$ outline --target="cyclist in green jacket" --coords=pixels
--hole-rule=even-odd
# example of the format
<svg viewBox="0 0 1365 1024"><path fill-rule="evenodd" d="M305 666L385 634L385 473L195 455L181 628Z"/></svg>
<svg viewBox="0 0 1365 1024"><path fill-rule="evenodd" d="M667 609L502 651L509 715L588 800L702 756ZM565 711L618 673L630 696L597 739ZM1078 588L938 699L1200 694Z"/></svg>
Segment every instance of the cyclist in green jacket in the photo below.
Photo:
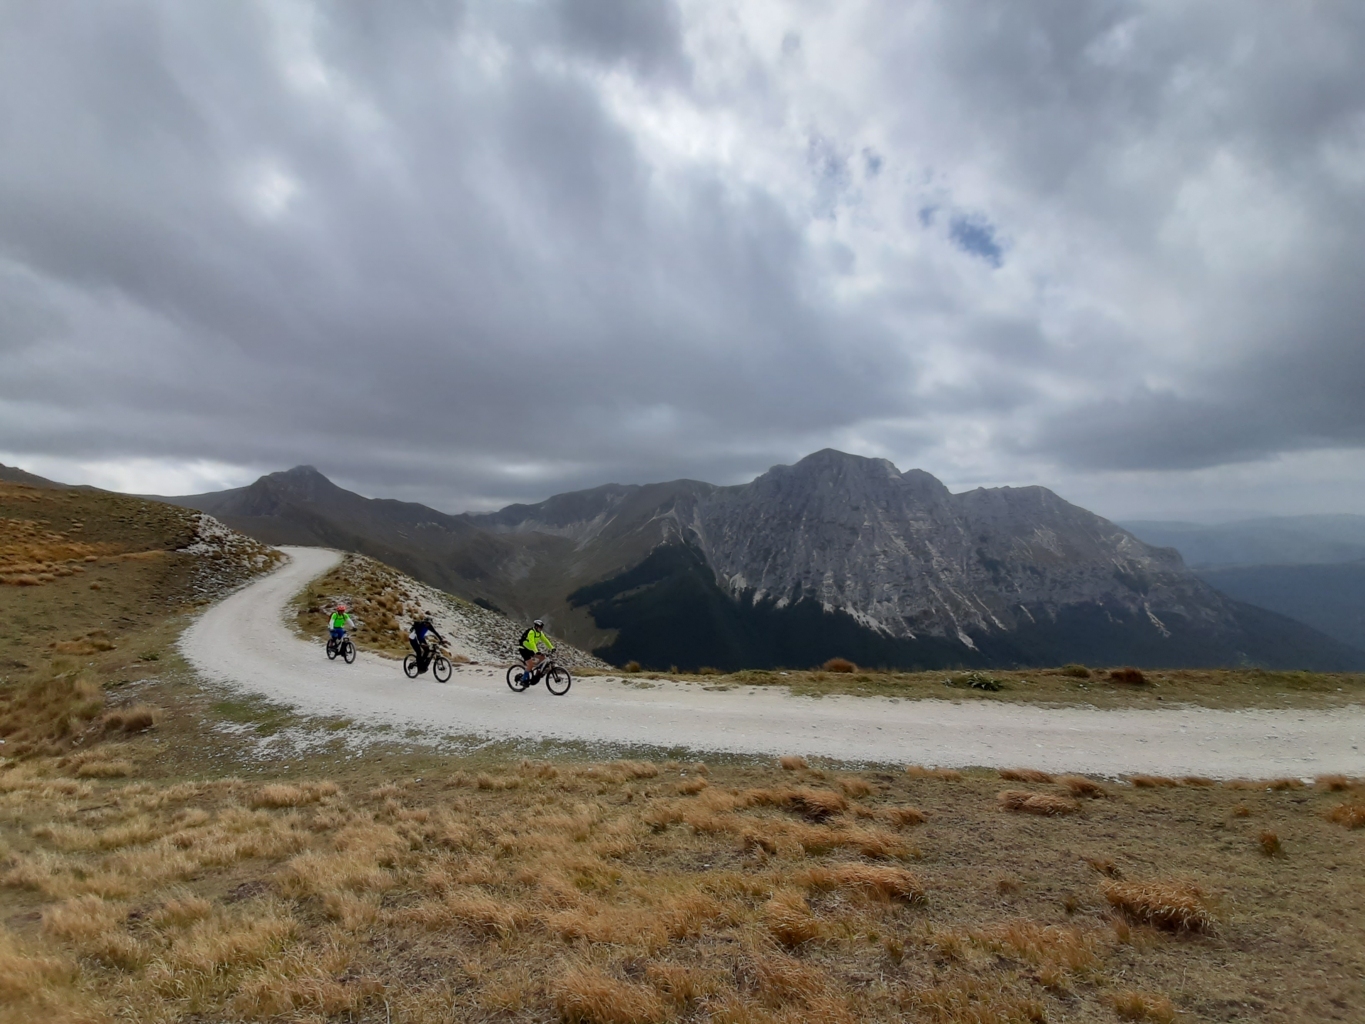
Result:
<svg viewBox="0 0 1365 1024"><path fill-rule="evenodd" d="M534 670L545 658L540 652L542 644L547 652L555 648L543 631L544 621L536 618L531 627L524 632L519 642L517 653L525 668L520 681L530 683Z"/></svg>
<svg viewBox="0 0 1365 1024"><path fill-rule="evenodd" d="M343 638L348 628L354 628L354 623L344 604L338 604L329 619L329 626L331 633L331 637L334 641Z"/></svg>

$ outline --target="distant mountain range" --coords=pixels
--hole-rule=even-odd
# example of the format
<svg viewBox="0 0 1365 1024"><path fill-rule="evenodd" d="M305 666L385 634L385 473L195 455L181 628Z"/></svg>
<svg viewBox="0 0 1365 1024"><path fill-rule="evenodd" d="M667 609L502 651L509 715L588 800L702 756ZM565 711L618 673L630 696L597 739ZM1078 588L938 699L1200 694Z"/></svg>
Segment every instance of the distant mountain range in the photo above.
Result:
<svg viewBox="0 0 1365 1024"><path fill-rule="evenodd" d="M1177 522L1130 522L1122 525L1145 542L1176 548L1201 578L1230 597L1292 617L1354 647L1365 649L1365 515L1312 515L1266 518L1212 525Z"/></svg>
<svg viewBox="0 0 1365 1024"><path fill-rule="evenodd" d="M270 543L318 544L366 553L428 583L523 618L541 615L564 637L618 664L631 660L659 668L807 666L838 655L869 665L921 668L1085 663L1154 666L1257 665L1325 670L1365 668L1365 653L1281 615L1228 598L1194 575L1171 547L1157 547L1039 487L984 489L954 494L922 470L899 471L889 462L825 450L732 488L685 480L649 485L607 485L482 515L448 515L415 503L365 498L338 487L309 466L269 475L244 488L165 500L206 511L244 532Z"/></svg>

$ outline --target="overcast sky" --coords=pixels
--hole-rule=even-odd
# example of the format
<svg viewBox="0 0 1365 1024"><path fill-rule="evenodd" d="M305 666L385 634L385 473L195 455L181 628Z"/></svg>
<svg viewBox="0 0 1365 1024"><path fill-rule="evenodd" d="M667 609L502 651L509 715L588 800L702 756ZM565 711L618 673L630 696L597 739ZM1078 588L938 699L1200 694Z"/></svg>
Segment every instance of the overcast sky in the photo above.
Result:
<svg viewBox="0 0 1365 1024"><path fill-rule="evenodd" d="M0 0L0 460L68 481L179 494L247 483L260 473L308 462L361 493L417 499L454 512L604 483L691 477L730 484L828 445L932 471L952 487L1040 483L1109 517L1215 517L1226 512L1365 512L1365 3L1232 0L1125 2L698 0L673 6L648 0L250 2Z"/></svg>

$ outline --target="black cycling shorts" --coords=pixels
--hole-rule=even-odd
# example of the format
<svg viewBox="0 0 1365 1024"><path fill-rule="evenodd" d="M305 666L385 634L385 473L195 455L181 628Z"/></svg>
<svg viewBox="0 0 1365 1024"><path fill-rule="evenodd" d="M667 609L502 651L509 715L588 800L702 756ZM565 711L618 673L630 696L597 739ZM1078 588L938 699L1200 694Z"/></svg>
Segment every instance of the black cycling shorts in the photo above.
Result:
<svg viewBox="0 0 1365 1024"><path fill-rule="evenodd" d="M537 655L539 652L533 651L523 647L518 647L516 650L516 656L517 660L524 663L529 658Z"/></svg>

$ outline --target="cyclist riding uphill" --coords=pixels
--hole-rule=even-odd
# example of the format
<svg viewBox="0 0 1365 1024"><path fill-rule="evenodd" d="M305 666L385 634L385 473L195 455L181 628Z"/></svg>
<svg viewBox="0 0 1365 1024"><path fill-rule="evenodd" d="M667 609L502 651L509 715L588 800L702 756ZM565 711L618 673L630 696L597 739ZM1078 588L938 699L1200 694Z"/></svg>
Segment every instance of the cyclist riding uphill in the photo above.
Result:
<svg viewBox="0 0 1365 1024"><path fill-rule="evenodd" d="M432 635L443 645L447 643L427 617L423 616L412 623L408 633L409 641L418 660L419 672L425 672L427 668L431 655L426 638L428 634Z"/></svg>
<svg viewBox="0 0 1365 1024"><path fill-rule="evenodd" d="M542 645L548 653L555 647L543 631L544 621L536 618L530 628L525 631L520 639L517 654L526 669L519 681L532 682L531 676L537 666L544 661L544 656L539 652Z"/></svg>
<svg viewBox="0 0 1365 1024"><path fill-rule="evenodd" d="M354 623L344 604L338 604L329 619L329 624L331 639L335 641L342 639L348 628L354 628Z"/></svg>

